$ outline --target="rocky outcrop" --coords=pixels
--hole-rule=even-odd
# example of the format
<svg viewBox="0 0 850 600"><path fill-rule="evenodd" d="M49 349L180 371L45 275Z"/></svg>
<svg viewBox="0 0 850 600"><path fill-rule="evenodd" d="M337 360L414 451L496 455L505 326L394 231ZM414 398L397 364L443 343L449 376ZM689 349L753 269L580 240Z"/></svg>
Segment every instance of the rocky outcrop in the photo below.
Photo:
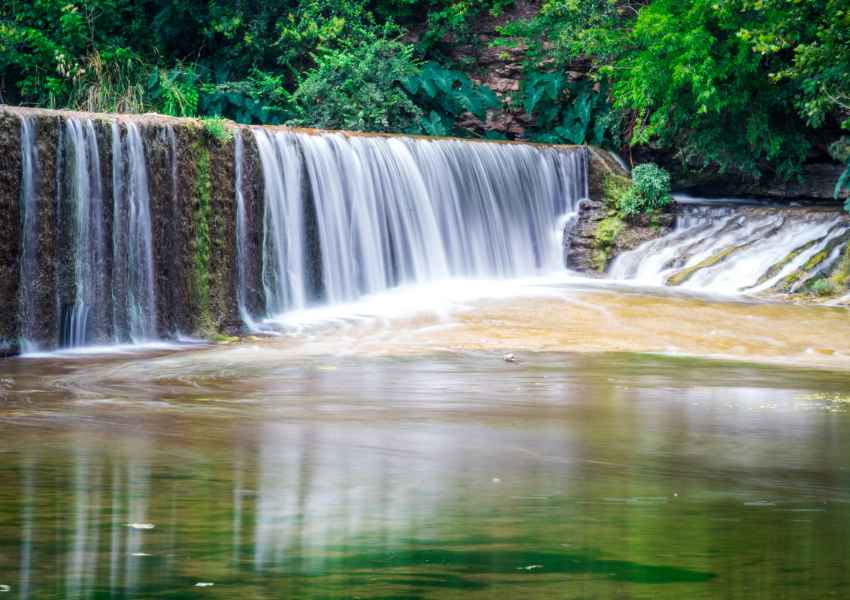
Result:
<svg viewBox="0 0 850 600"><path fill-rule="evenodd" d="M618 214L616 207L616 198L629 184L628 175L610 154L598 148L591 148L589 154L588 183L588 198L580 203L577 217L569 235L564 235L566 264L569 269L589 274L600 274L604 272L614 257L625 251L633 249L645 242L668 233L673 227L675 219L674 209L652 215L643 215L627 219Z"/></svg>
<svg viewBox="0 0 850 600"><path fill-rule="evenodd" d="M527 139L526 130L533 122L533 117L527 115L517 101L521 86L528 47L520 40L511 40L510 45L495 45L503 37L499 28L510 22L530 19L539 11L542 3L538 0L514 1L497 15L485 12L473 20L468 40L462 41L453 37L445 39L447 54L458 67L467 72L472 80L493 90L503 103L501 108L489 111L484 122L468 112L463 114L458 122L458 127L480 132L494 132L516 140ZM589 66L586 60L576 60L567 68L566 79L573 81L585 77Z"/></svg>

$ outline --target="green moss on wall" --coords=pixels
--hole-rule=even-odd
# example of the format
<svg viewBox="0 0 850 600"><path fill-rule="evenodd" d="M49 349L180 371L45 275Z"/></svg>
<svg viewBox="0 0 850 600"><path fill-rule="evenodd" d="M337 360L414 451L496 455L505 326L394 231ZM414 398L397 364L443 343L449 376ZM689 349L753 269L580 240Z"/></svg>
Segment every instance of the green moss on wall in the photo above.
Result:
<svg viewBox="0 0 850 600"><path fill-rule="evenodd" d="M595 246L592 253L593 267L600 271L604 271L607 265L610 251L615 244L618 237L625 227L625 222L615 213L599 222L594 231L594 236Z"/></svg>
<svg viewBox="0 0 850 600"><path fill-rule="evenodd" d="M209 150L201 141L195 144L196 168L196 196L194 204L193 217L195 233L195 252L192 279L192 299L197 311L199 328L202 332L209 333L213 330L210 309L210 285L209 276L210 254L210 230L209 225L211 185L210 176L210 161Z"/></svg>
<svg viewBox="0 0 850 600"><path fill-rule="evenodd" d="M850 286L850 241L845 246L842 256L835 268L830 278L836 286L843 288Z"/></svg>
<svg viewBox="0 0 850 600"><path fill-rule="evenodd" d="M633 185L631 179L627 177L613 173L607 173L604 178L603 183L603 198L606 204L611 208L619 210L620 201L626 194Z"/></svg>

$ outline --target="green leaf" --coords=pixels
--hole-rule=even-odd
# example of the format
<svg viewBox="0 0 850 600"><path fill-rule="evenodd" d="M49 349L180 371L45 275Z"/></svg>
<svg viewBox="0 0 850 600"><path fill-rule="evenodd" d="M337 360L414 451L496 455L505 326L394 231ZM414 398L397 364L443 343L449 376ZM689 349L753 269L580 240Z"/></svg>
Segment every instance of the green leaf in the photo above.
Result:
<svg viewBox="0 0 850 600"><path fill-rule="evenodd" d="M597 118L593 128L593 137L591 143L594 145L601 146L604 140L607 127L606 120Z"/></svg>
<svg viewBox="0 0 850 600"><path fill-rule="evenodd" d="M530 93L527 93L525 100L524 107L526 114L531 115L538 103L543 97L546 91L545 87L535 87L530 90Z"/></svg>
<svg viewBox="0 0 850 600"><path fill-rule="evenodd" d="M418 93L421 87L421 76L411 76L401 81L402 85L409 93L414 95Z"/></svg>
<svg viewBox="0 0 850 600"><path fill-rule="evenodd" d="M431 111L427 117L423 117L420 122L421 129L428 135L437 136L443 136L448 135L449 131L446 127L440 115L434 111Z"/></svg>
<svg viewBox="0 0 850 600"><path fill-rule="evenodd" d="M236 107L241 107L246 106L245 100L249 100L241 94L236 92L228 92L224 95L229 103Z"/></svg>
<svg viewBox="0 0 850 600"><path fill-rule="evenodd" d="M538 128L548 129L555 123L562 108L557 104L546 104L539 110L535 118L535 123Z"/></svg>
<svg viewBox="0 0 850 600"><path fill-rule="evenodd" d="M575 104L575 113L585 128L590 124L591 114L592 107L591 103L592 99L590 95L586 93L578 98Z"/></svg>
<svg viewBox="0 0 850 600"><path fill-rule="evenodd" d="M848 163L847 167L838 179L834 192L834 197L837 201L845 187L850 192L850 163ZM845 203L845 208L850 213L850 198Z"/></svg>
<svg viewBox="0 0 850 600"><path fill-rule="evenodd" d="M422 77L424 78L421 81L422 90L426 93L426 95L432 99L437 96L437 89L434 84L431 78Z"/></svg>

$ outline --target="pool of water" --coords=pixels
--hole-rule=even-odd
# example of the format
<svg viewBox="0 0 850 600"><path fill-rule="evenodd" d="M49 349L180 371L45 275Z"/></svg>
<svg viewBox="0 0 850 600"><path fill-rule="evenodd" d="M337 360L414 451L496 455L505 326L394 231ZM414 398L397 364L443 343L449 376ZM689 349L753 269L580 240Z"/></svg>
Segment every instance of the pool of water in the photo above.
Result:
<svg viewBox="0 0 850 600"><path fill-rule="evenodd" d="M45 357L0 361L0 598L462 598L850 598L850 371L845 356L850 330L845 310L576 289L523 299L496 299L469 304L448 316L416 315L389 322L371 317L344 315L291 335L211 348L99 356Z"/></svg>

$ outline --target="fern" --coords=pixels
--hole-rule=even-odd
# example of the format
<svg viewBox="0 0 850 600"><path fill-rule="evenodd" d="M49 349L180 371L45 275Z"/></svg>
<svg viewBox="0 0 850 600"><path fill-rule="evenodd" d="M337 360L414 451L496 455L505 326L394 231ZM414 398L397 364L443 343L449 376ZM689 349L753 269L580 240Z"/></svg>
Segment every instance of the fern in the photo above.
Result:
<svg viewBox="0 0 850 600"><path fill-rule="evenodd" d="M446 68L433 61L425 64L417 75L405 79L403 83L405 89L426 113L419 123L420 130L429 135L448 135L455 132L454 124L458 117L467 112L482 120L486 119L487 111L499 107L501 102L494 92L487 85L476 84L464 73Z"/></svg>

